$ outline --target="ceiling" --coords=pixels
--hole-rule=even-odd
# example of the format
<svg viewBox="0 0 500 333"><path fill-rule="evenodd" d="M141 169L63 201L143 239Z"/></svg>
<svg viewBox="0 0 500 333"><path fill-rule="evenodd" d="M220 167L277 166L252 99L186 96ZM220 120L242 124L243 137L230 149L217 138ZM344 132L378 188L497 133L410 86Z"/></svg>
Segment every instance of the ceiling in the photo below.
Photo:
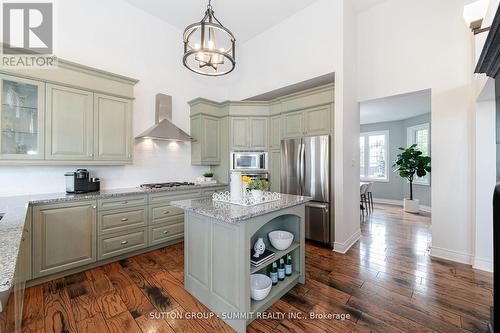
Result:
<svg viewBox="0 0 500 333"><path fill-rule="evenodd" d="M360 103L360 124L367 124L407 119L412 117L431 112L431 89L404 94L369 101Z"/></svg>
<svg viewBox="0 0 500 333"><path fill-rule="evenodd" d="M250 1L246 0L212 0L212 5L216 16L223 25L233 32L238 42L242 43L254 37L318 0L254 0ZM200 21L203 17L209 0L190 0L176 1L154 0L123 0L134 6L182 30L184 30L189 24Z"/></svg>
<svg viewBox="0 0 500 333"><path fill-rule="evenodd" d="M307 80L287 86L259 95L247 99L245 100L252 101L269 101L279 97L285 96L287 95L321 86L335 82L335 73L329 73L324 75Z"/></svg>

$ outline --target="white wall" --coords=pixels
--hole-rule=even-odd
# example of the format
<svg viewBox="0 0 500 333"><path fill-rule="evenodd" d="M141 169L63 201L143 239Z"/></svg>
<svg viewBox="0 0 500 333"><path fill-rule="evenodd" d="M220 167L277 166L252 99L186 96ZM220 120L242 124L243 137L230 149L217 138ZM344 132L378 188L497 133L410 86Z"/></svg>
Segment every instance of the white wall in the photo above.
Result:
<svg viewBox="0 0 500 333"><path fill-rule="evenodd" d="M229 91L229 99L234 100L240 100L264 93L328 73L335 72L339 64L341 40L340 29L340 5L342 1L319 0L314 3L240 46L237 54L238 62L235 72L236 76L232 78L233 83Z"/></svg>
<svg viewBox="0 0 500 333"><path fill-rule="evenodd" d="M464 2L452 0L435 1L431 0L388 0L358 15L358 95L360 101L364 101L428 88L432 89L432 140L433 166L432 207L433 211L432 244L432 255L443 257L454 260L471 263L474 250L472 205L471 190L471 139L472 91L471 86L472 62L471 33L467 28L462 16Z"/></svg>
<svg viewBox="0 0 500 333"><path fill-rule="evenodd" d="M56 4L56 29L55 33L56 53L59 57L101 69L132 77L140 80L135 89L134 114L134 134L139 133L154 123L154 95L160 92L173 95L173 118L175 123L185 130L189 131L189 108L186 102L199 96L219 100L226 99L227 90L222 81L193 74L182 66L182 32L158 19L119 0L58 0ZM134 165L113 167L89 167L93 175L102 178L104 188L114 188L136 186L147 181L192 180L207 168L201 167L191 167L190 162L190 145L186 143L178 145L174 143L137 142L134 152ZM75 166L67 167L0 167L0 195L56 192L65 191L63 172L73 170Z"/></svg>
<svg viewBox="0 0 500 333"><path fill-rule="evenodd" d="M484 101L480 101L476 104L475 125L475 162L474 169L475 183L474 218L476 223L475 232L475 242L473 267L489 271L493 271L493 215L492 196L496 182L496 131L495 127L496 123L496 107L495 98Z"/></svg>

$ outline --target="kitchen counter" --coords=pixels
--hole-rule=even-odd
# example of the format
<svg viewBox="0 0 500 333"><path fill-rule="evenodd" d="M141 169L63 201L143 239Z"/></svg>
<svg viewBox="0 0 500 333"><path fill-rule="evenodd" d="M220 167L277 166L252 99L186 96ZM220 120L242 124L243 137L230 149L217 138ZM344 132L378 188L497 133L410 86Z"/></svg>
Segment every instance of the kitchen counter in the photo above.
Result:
<svg viewBox="0 0 500 333"><path fill-rule="evenodd" d="M167 188L153 189L131 188L104 190L97 192L78 194L55 193L5 197L0 197L0 214L5 214L0 221L0 312L13 282L17 259L26 218L29 206L45 204L50 204L77 201L100 199L138 194L145 194L214 188L226 186L226 184L209 184L205 185L189 185Z"/></svg>
<svg viewBox="0 0 500 333"><path fill-rule="evenodd" d="M281 198L279 200L253 206L242 206L221 202L214 202L211 198L203 199L191 199L171 202L171 205L205 216L217 219L229 223L238 223L243 222L251 218L255 217L286 208L306 203L312 199L310 197L281 194Z"/></svg>
<svg viewBox="0 0 500 333"><path fill-rule="evenodd" d="M246 326L256 318L255 314L264 312L298 283L305 283L305 203L311 199L307 197L281 194L281 200L248 207L226 203L214 202L210 198L173 201L169 204L184 209L184 287L190 294L216 314L239 333L246 332ZM264 299L258 300L250 299L250 276L255 273L268 274L269 264L290 254L292 261L292 273L270 289L269 293ZM250 264L251 249L260 237L267 248L274 252L274 258L255 267ZM288 231L294 236L290 245L280 250L273 248L268 237L270 231Z"/></svg>

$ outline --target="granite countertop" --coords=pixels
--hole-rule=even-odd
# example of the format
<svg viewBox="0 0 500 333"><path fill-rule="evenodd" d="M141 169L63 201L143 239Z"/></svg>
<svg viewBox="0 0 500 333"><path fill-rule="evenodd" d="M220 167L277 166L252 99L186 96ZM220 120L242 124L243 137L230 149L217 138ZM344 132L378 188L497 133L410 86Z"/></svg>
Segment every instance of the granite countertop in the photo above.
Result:
<svg viewBox="0 0 500 333"><path fill-rule="evenodd" d="M189 185L158 189L126 188L121 189L103 190L96 192L77 194L55 193L4 197L0 197L0 215L5 214L0 221L0 313L4 302L4 292L8 297L8 292L12 286L17 259L27 213L29 205L50 204L75 201L91 200L139 194L146 194L187 190L206 189L227 186L226 184L211 184L201 185Z"/></svg>
<svg viewBox="0 0 500 333"><path fill-rule="evenodd" d="M252 206L242 206L220 202L214 202L211 198L201 199L192 199L177 201L172 201L171 205L202 215L220 220L229 223L238 223L249 219L255 217L286 208L291 207L305 203L312 199L309 197L284 194L281 194L280 200Z"/></svg>

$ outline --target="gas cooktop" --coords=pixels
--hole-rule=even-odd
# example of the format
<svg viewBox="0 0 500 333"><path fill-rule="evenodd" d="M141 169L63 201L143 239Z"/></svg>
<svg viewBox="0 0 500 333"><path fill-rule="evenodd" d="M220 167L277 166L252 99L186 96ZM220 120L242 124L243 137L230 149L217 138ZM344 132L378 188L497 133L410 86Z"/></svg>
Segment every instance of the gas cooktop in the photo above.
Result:
<svg viewBox="0 0 500 333"><path fill-rule="evenodd" d="M190 182L168 182L164 183L159 183L141 184L140 186L141 188L150 189L168 188L182 186L191 186L195 185L194 183Z"/></svg>

